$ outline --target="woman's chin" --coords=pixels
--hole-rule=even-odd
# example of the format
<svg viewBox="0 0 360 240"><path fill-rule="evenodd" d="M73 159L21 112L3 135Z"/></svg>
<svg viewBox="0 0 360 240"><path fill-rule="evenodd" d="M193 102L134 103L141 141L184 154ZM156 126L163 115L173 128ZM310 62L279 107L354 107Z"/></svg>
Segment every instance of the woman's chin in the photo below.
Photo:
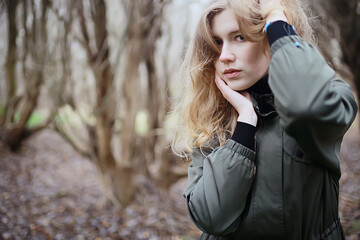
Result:
<svg viewBox="0 0 360 240"><path fill-rule="evenodd" d="M252 84L248 82L242 82L228 81L227 84L230 88L236 91L241 91L246 90L252 86L254 84Z"/></svg>
<svg viewBox="0 0 360 240"><path fill-rule="evenodd" d="M229 83L231 84L228 83L228 86L235 91L242 91L247 89L249 87L241 85L237 84L233 84Z"/></svg>

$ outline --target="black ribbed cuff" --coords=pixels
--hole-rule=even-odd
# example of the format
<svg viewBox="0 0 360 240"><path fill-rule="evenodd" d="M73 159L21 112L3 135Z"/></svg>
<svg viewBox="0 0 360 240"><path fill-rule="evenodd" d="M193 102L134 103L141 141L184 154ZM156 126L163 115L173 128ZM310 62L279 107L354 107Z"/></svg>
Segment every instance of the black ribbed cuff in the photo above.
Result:
<svg viewBox="0 0 360 240"><path fill-rule="evenodd" d="M248 148L252 150L255 150L255 138L256 127L247 123L241 122L237 122L237 124L233 135L231 138L231 139Z"/></svg>
<svg viewBox="0 0 360 240"><path fill-rule="evenodd" d="M285 36L296 35L296 34L292 26L286 22L279 20L281 21L276 21L270 24L268 28L267 29L267 34L268 40L271 46L277 39L278 39Z"/></svg>

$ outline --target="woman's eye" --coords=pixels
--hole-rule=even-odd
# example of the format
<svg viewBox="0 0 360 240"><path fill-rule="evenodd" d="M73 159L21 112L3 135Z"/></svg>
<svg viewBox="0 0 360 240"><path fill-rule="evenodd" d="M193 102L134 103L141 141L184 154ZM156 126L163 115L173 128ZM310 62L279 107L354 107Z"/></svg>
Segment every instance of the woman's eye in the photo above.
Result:
<svg viewBox="0 0 360 240"><path fill-rule="evenodd" d="M238 35L234 38L239 41L244 41L245 40L243 36L239 35Z"/></svg>
<svg viewBox="0 0 360 240"><path fill-rule="evenodd" d="M221 41L223 40L215 39L215 43L220 46L220 44L221 46L223 42Z"/></svg>

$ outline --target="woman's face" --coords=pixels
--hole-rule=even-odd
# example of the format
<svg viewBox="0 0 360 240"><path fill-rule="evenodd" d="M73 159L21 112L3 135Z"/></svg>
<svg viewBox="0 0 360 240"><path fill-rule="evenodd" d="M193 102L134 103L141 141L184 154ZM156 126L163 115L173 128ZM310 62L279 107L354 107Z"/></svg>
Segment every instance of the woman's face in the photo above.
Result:
<svg viewBox="0 0 360 240"><path fill-rule="evenodd" d="M216 70L224 81L228 84L228 86L234 90L246 90L267 74L270 60L270 57L265 54L261 46L260 42L252 42L245 40L241 35L236 16L233 11L227 8L213 17L211 26L212 34L220 49L220 56L215 62L215 66Z"/></svg>

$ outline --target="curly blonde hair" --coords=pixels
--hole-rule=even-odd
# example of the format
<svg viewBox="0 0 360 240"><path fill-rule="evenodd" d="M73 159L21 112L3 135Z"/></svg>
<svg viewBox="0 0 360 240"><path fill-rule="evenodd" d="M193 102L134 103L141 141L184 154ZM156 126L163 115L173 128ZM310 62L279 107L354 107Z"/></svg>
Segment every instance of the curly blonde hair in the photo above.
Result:
<svg viewBox="0 0 360 240"><path fill-rule="evenodd" d="M180 120L173 140L172 147L173 151L180 156L187 157L187 154L191 154L194 148L208 148L213 149L220 145L224 145L226 141L232 134L236 125L236 121L238 114L222 95L215 83L215 69L214 62L219 56L220 50L214 40L211 31L211 25L213 17L227 8L232 9L236 15L238 20L240 30L247 41L260 42L266 54L269 54L269 45L266 36L262 31L267 21L261 16L266 16L266 13L261 12L258 0L216 0L211 2L205 10L197 26L194 38L191 41L183 63L180 78L184 82L180 101L178 107L175 111L180 113ZM313 32L304 10L305 8L299 0L284 0L281 2L282 8L289 21L295 28L298 35L310 43L314 43ZM269 12L274 9L268 9Z"/></svg>

